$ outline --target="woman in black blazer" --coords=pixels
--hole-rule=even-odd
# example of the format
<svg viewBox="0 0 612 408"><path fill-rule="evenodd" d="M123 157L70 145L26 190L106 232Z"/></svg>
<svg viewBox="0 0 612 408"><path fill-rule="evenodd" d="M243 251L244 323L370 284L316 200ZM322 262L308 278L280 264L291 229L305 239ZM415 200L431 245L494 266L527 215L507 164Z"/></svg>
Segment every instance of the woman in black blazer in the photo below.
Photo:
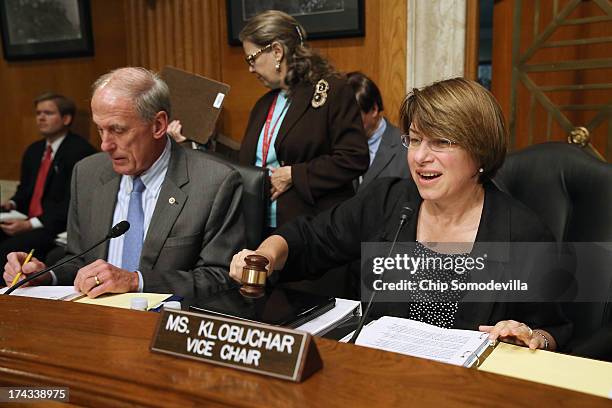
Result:
<svg viewBox="0 0 612 408"><path fill-rule="evenodd" d="M343 77L336 73L326 60L314 52L305 44L306 32L296 20L283 12L272 10L261 13L249 20L240 35L249 69L271 91L260 98L252 110L239 155L240 162L269 168L271 175L271 205L267 225L271 230L301 215L314 215L351 197L354 193L352 182L368 169L369 155L358 107L352 90Z"/></svg>
<svg viewBox="0 0 612 408"><path fill-rule="evenodd" d="M531 211L495 187L490 180L504 161L506 149L506 130L500 107L489 92L473 81L457 78L435 83L422 89L415 89L405 100L401 110L402 125L406 134L401 137L407 149L407 160L414 183L400 179L381 179L374 182L355 197L312 219L301 219L281 228L261 244L255 252L268 258L274 270L286 269L284 273L291 276L316 277L323 269L359 258L362 242L389 242L396 238L400 242L412 243L412 257L427 256L447 259L460 255L472 255L486 242L501 242L509 248L509 257L502 251L486 259L485 273L507 270L508 266L530 267L521 252L515 250L517 243L554 241L553 236ZM461 303L462 298L441 296L432 300L376 304L376 314L401 316L444 327L463 328L488 332L490 340L499 339L534 348L556 349L566 342L571 332L571 326L561 313L559 305L553 302L506 302L512 294L509 290L488 300ZM477 274L467 276L456 268L444 273L435 267L416 270L414 275L425 279L471 281ZM550 264L537 264L531 268L533 282L550 282ZM234 256L229 275L239 281L245 256L254 252L244 250ZM467 250L462 254L445 252L439 243L461 243ZM427 299L424 293L417 292L417 299ZM399 219L404 219L403 227L398 227Z"/></svg>

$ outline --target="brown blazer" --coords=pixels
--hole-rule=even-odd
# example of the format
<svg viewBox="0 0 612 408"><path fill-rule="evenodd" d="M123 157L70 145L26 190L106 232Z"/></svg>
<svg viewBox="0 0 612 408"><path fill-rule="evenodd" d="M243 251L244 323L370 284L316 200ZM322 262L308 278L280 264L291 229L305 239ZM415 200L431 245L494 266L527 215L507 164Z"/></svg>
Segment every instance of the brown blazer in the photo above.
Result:
<svg viewBox="0 0 612 408"><path fill-rule="evenodd" d="M352 181L367 170L369 162L369 153L358 106L352 89L342 78L328 77L329 88L326 102L317 109L310 104L314 94L314 85L307 83L298 84L292 91L291 104L281 125L275 144L275 148L279 162L284 166L290 165L292 169L293 186L278 198L277 209L277 225L280 226L300 215L314 215L354 195ZM272 90L260 98L252 109L239 156L240 163L254 165L258 140L272 101L279 90Z"/></svg>

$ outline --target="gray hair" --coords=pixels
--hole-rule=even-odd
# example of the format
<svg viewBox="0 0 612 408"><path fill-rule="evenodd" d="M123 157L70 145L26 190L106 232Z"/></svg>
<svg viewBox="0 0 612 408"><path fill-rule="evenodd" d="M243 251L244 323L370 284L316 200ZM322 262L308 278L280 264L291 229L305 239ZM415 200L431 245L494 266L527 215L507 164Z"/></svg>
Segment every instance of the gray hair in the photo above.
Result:
<svg viewBox="0 0 612 408"><path fill-rule="evenodd" d="M158 74L145 68L139 67L125 67L110 71L97 79L92 86L92 94L104 87L109 87L118 91L126 97L134 101L135 108L141 118L145 121L150 122L154 119L156 114L161 111L166 112L170 117L171 113L170 94L167 84L160 78Z"/></svg>

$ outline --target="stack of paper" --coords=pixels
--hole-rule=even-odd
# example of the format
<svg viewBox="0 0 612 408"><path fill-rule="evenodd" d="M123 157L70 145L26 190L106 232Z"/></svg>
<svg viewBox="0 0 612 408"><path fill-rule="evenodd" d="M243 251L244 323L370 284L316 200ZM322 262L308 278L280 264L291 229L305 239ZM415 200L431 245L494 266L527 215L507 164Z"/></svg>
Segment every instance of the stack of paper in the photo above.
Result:
<svg viewBox="0 0 612 408"><path fill-rule="evenodd" d="M60 233L56 236L55 241L56 244L65 247L67 244L67 232L64 232Z"/></svg>
<svg viewBox="0 0 612 408"><path fill-rule="evenodd" d="M78 303L82 303L131 309L131 299L136 298L146 298L148 302L148 309L156 307L171 296L170 294L144 293L106 294L93 299L89 298L82 294L75 291L73 286L31 286L17 289L12 295L40 298L54 300L74 301ZM9 288L8 287L0 289L0 294L4 294Z"/></svg>
<svg viewBox="0 0 612 408"><path fill-rule="evenodd" d="M456 365L468 367L475 363L490 344L487 333L469 330L453 329L447 329L408 319L386 316L370 323L364 327L356 342L359 345L437 361ZM352 337L351 333L340 341L347 341Z"/></svg>
<svg viewBox="0 0 612 408"><path fill-rule="evenodd" d="M10 210L12 211L4 212L0 212L0 222L12 221L19 220L25 220L29 218L24 214L15 210Z"/></svg>
<svg viewBox="0 0 612 408"><path fill-rule="evenodd" d="M30 286L28 287L21 287L14 291L11 295L30 297L55 300L72 300L83 295L80 293L75 291L73 286ZM4 294L10 287L0 289L0 294Z"/></svg>
<svg viewBox="0 0 612 408"><path fill-rule="evenodd" d="M332 330L352 317L361 315L361 302L346 299L336 298L335 306L329 311L296 328L296 330L301 330L317 336L321 336Z"/></svg>

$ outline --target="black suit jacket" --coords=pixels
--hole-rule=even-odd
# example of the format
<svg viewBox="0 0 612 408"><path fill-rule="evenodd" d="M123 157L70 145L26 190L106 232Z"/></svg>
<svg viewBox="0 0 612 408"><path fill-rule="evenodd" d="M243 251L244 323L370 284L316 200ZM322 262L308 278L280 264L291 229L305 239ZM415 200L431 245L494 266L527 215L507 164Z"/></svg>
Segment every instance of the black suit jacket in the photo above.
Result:
<svg viewBox="0 0 612 408"><path fill-rule="evenodd" d="M359 190L364 188L376 179L384 177L392 177L411 178L407 160L407 149L402 145L400 137L402 132L383 117L386 123L386 128L381 137L380 143L374 159L357 188Z"/></svg>
<svg viewBox="0 0 612 408"><path fill-rule="evenodd" d="M292 91L291 104L281 125L275 144L275 148L279 162L283 166L291 166L293 186L278 198L277 209L277 225L282 225L300 215L314 215L354 195L352 181L367 170L369 159L368 148L359 111L352 88L342 78L326 78L330 86L325 104L317 109L310 105L314 94L314 85L307 83L298 84ZM256 104L251 113L239 155L240 164L251 165L255 163L257 145L270 105L279 90L273 90L264 95Z"/></svg>
<svg viewBox="0 0 612 408"><path fill-rule="evenodd" d="M69 131L65 138L59 147L54 157L46 180L42 202L43 213L39 218L44 228L49 230L53 235L66 230L67 216L70 199L70 183L73 167L80 160L96 152L94 148L83 138ZM35 186L39 168L46 148L46 140L42 139L31 144L26 150L22 158L20 183L12 199L16 204L18 211L27 214Z"/></svg>
<svg viewBox="0 0 612 408"><path fill-rule="evenodd" d="M412 180L385 178L372 182L370 186L351 199L313 218L301 218L275 232L285 238L289 245L289 257L284 273L292 275L291 279L315 278L328 269L360 258L361 242L391 242L396 233L403 207L408 206L414 211L398 236L398 242L415 242L419 209L422 201ZM534 213L508 195L500 191L491 183L485 183L485 201L475 243L496 242L552 242L555 238ZM477 330L480 324L494 324L501 320L511 319L523 322L532 327L547 330L553 335L560 346L567 341L571 333L571 325L563 315L557 303L507 303L499 302L460 303L455 322L455 328ZM408 308L404 303L377 303L373 310L373 316L389 315L407 317Z"/></svg>

